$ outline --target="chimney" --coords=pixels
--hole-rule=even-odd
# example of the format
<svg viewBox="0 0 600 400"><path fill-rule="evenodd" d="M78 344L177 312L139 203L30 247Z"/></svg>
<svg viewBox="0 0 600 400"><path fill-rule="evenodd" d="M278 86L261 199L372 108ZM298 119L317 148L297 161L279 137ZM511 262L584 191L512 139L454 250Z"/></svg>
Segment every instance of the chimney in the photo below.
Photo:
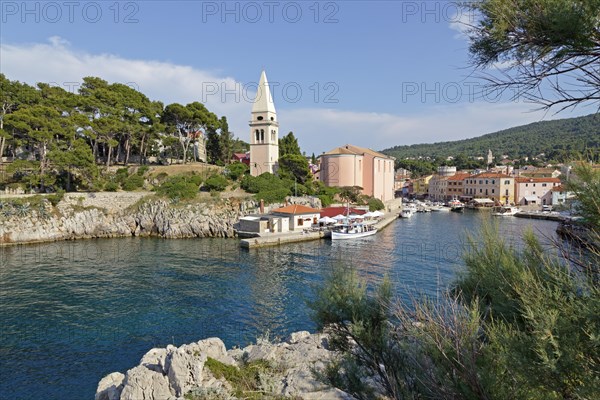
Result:
<svg viewBox="0 0 600 400"><path fill-rule="evenodd" d="M262 198L260 201L260 214L264 214L264 201Z"/></svg>

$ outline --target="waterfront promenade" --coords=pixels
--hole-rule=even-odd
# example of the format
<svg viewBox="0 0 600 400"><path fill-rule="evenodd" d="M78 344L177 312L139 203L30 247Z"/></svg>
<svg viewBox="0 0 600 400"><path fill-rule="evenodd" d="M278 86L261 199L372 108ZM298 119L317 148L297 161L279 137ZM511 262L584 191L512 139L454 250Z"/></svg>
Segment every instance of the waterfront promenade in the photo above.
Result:
<svg viewBox="0 0 600 400"><path fill-rule="evenodd" d="M307 232L295 232L276 234L278 233L267 234L264 236L249 238L240 240L240 247L249 249L266 247L277 246L284 244L309 241L318 240L328 237L330 235L330 231L326 230L319 230L321 231ZM379 231L386 227L393 221L398 218L396 212L390 212L381 217L374 225Z"/></svg>

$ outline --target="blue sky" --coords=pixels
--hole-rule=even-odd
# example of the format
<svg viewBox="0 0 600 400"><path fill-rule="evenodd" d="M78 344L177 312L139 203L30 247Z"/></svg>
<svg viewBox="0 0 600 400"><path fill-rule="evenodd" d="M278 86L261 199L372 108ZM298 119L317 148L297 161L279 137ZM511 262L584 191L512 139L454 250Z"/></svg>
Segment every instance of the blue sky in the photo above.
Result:
<svg viewBox="0 0 600 400"><path fill-rule="evenodd" d="M534 105L490 95L486 99L474 96L483 83L470 74L467 41L458 22L473 22L473 16L459 12L454 3L446 1L269 1L246 2L228 1L20 2L2 1L0 8L0 71L10 79L28 82L49 82L74 89L83 76L99 76L109 81L133 84L151 98L165 103L201 101L219 115L226 115L235 134L246 140L249 134L248 122L255 85L264 66L270 82L279 84L273 88L282 134L294 131L304 151L318 154L339 145L350 143L379 150L396 145L462 139L545 119L572 117L594 112L590 107L560 114L533 112Z"/></svg>

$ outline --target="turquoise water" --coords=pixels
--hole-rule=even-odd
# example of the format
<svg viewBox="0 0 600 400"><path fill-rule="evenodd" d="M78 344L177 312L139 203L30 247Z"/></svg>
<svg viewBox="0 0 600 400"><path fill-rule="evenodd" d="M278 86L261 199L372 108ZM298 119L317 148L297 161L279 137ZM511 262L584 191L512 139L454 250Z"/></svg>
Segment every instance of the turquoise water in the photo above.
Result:
<svg viewBox="0 0 600 400"><path fill-rule="evenodd" d="M449 284L461 266L462 239L466 231L475 231L481 222L477 213L445 213L418 214L408 220L398 220L375 236L355 241L332 242L328 241L312 242L248 251L239 249L237 240L214 239L170 240L129 238L65 242L0 249L0 399L92 399L98 382L106 374L115 371L123 372L137 364L146 350L171 344L179 345L211 336L222 337L228 347L247 344L266 331L273 336L282 336L292 331L315 329L304 301L311 298L311 286L321 282L326 271L335 263L354 264L369 281L378 281L386 274L391 277L400 298L413 291L434 295ZM552 236L556 226L555 222L504 218L499 221L503 237L517 241L524 228L531 226L541 235Z"/></svg>

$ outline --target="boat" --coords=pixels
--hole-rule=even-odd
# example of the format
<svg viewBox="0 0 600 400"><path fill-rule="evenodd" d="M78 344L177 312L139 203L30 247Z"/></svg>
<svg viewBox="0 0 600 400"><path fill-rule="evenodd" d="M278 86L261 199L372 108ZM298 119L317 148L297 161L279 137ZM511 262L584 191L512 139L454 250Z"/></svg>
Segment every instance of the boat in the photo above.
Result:
<svg viewBox="0 0 600 400"><path fill-rule="evenodd" d="M500 206L502 207L497 207L493 210L492 215L495 216L513 216L521 211L519 208L512 206Z"/></svg>
<svg viewBox="0 0 600 400"><path fill-rule="evenodd" d="M437 206L432 206L430 210L434 212L447 212L451 211L451 209L450 207L439 205L435 205Z"/></svg>
<svg viewBox="0 0 600 400"><path fill-rule="evenodd" d="M402 218L410 218L413 216L414 212L412 208L403 208L400 214L401 219Z"/></svg>
<svg viewBox="0 0 600 400"><path fill-rule="evenodd" d="M331 232L331 240L337 240L352 239L365 237L373 235L377 233L377 228L371 225L367 225L359 223L355 224L346 224L338 225L333 228Z"/></svg>
<svg viewBox="0 0 600 400"><path fill-rule="evenodd" d="M450 211L457 212L463 212L464 210L464 204L458 200L456 199L453 200L448 203L448 204L450 208Z"/></svg>
<svg viewBox="0 0 600 400"><path fill-rule="evenodd" d="M414 203L407 203L402 209L400 215L401 218L409 218L413 216L418 210L417 205Z"/></svg>

